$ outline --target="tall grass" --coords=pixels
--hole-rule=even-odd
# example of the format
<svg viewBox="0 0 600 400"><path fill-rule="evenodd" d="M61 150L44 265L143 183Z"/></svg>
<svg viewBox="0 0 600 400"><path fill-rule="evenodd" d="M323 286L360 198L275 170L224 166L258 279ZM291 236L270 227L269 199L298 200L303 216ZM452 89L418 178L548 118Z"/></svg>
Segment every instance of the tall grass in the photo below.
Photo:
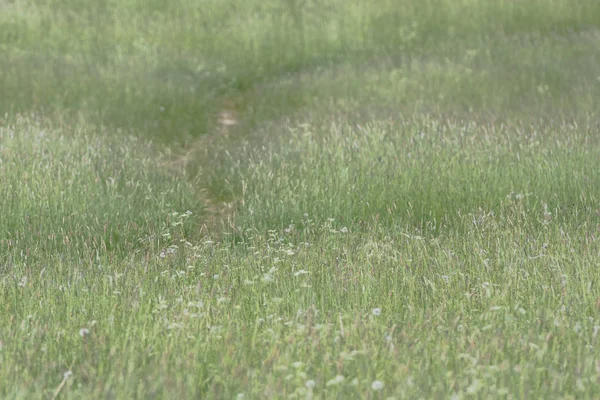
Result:
<svg viewBox="0 0 600 400"><path fill-rule="evenodd" d="M565 126L537 135L508 130L493 133L478 126L437 125L429 120L398 127L387 121L359 128L333 126L326 130L302 128L271 148L247 154L247 164L230 163L240 177L235 230L211 237L199 235L192 217L172 212L190 206L186 182L141 174L144 160L136 141L124 140L115 148L79 139L55 128L24 120L16 128L3 128L4 144L13 131L1 158L21 167L5 171L10 179L28 173L25 189L32 200L45 196L81 213L80 223L57 221L63 214L43 201L20 200L33 209L36 204L44 237L30 230L30 220L17 218L18 209L8 213L15 231L34 234L19 236L20 249L3 268L0 289L1 396L5 398L92 397L129 398L167 397L244 398L316 397L333 398L516 396L553 397L557 394L590 397L597 392L597 308L598 194L597 146L576 128ZM126 169L115 160L98 171L120 183L139 178L138 195L107 181L96 182L88 162L109 157L114 149L126 155ZM90 255L87 245L103 238L102 224L115 223L115 208L130 210L121 215L122 239L112 246L98 246ZM68 228L73 245L63 242L43 252L39 247L50 241L45 235L62 238ZM111 203L99 199L86 209L86 200L105 192ZM11 230L3 232L3 247L11 244ZM142 240L136 249L127 245L137 235ZM150 206L144 196L159 196ZM238 235L237 241L226 240L229 232ZM4 185L3 199L14 190ZM446 213L436 221L430 212ZM383 177L383 164L393 177ZM416 217L420 207L431 211ZM72 178L78 183L62 190ZM439 229L426 229L433 221Z"/></svg>
<svg viewBox="0 0 600 400"><path fill-rule="evenodd" d="M511 81L508 99L513 100L512 91L519 90L518 96L539 90L552 93L557 100L561 90L572 91L573 78L588 86L597 79L598 59L587 50L598 41L583 38L574 48L556 51L576 53L566 57L550 58L558 36L592 33L600 19L600 7L592 0L573 2L563 0L524 2L448 1L402 2L383 0L366 3L362 1L294 1L240 2L223 1L151 3L132 1L103 1L91 3L72 0L55 2L21 0L1 5L0 22L0 91L4 94L0 102L0 113L34 110L60 114L82 113L105 124L134 129L157 138L183 141L214 130L214 116L218 111L221 98L233 99L250 119L287 115L316 96L300 87L293 90L275 90L267 85L296 73L327 68L332 65L349 62L353 65L390 59L426 72L409 92L410 100L428 100L428 105L441 100L437 89L459 79L460 85L477 82L459 103L468 110L470 101L490 107L488 93L477 93L481 86L497 89ZM461 77L455 62L448 63L446 57L462 56L465 52L478 55L473 66L465 65L474 73ZM336 82L334 89L338 92L361 90L360 76L353 73ZM277 99L255 114L257 98L273 98L273 90ZM540 35L548 43L541 60L536 49ZM498 37L514 38L509 44L498 48ZM317 91L320 98L327 97L332 88ZM442 102L453 104L454 100L447 98ZM569 41L567 48L578 41Z"/></svg>
<svg viewBox="0 0 600 400"><path fill-rule="evenodd" d="M545 214L554 213L554 217L575 225L585 222L598 222L593 212L600 197L596 160L600 159L596 135L571 125L541 127L527 126L496 127L466 123L441 122L424 116L417 120L401 121L394 120L351 126L340 120L321 125L292 127L287 134L267 141L263 146L252 146L250 140L240 146L240 152L226 155L231 169L223 168L213 172L215 182L228 182L223 187L231 197L242 196L238 217L241 231L248 227L264 231L274 227L284 228L288 223L300 223L306 213L320 222L332 218L349 225L377 220L385 226L405 225L435 229L452 225L463 216L479 210L500 215L517 200L528 213L543 222Z"/></svg>
<svg viewBox="0 0 600 400"><path fill-rule="evenodd" d="M83 398L367 398L593 398L598 391L598 279L600 187L598 120L600 53L597 40L600 8L593 0L480 1L476 0L272 1L0 1L0 385L0 398L30 399ZM223 112L237 125L218 126Z"/></svg>
<svg viewBox="0 0 600 400"><path fill-rule="evenodd" d="M168 244L170 238L159 233L168 229L173 220L169 217L173 212L202 214L203 206L191 181L175 176L162 165L150 143L132 136L110 134L97 128L55 123L38 119L19 117L14 125L0 126L0 194L0 206L3 215L0 227L0 249L3 261L28 260L36 262L57 256L77 262L93 262L101 253L126 254L160 243Z"/></svg>

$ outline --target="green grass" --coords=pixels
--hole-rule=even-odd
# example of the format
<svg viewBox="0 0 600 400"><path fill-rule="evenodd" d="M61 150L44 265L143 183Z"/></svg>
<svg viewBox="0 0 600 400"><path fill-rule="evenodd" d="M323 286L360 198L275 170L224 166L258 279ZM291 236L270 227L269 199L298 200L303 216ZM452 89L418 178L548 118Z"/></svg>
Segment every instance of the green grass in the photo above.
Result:
<svg viewBox="0 0 600 400"><path fill-rule="evenodd" d="M553 0L518 3L510 1L499 2L434 0L424 2L379 0L367 3L363 1L313 1L255 2L209 1L198 3L182 0L163 3L106 0L97 2L19 0L0 4L1 93L0 110L18 112L33 109L58 115L82 113L101 124L137 129L168 142L184 141L212 131L220 99L235 99L244 114L255 120L285 116L306 104L339 93L362 91L368 82L392 74L393 86L409 86L389 96L423 104L428 111L434 103L457 105L448 95L459 87L458 105L511 110L539 111L540 94L553 94L572 106L572 96L587 95L586 110L596 110L598 58L596 30L600 9L594 0ZM386 60L399 69L364 77L364 70L348 71L335 79L325 76L326 87L280 87L279 80L298 81L296 76L346 64L356 67L372 64L379 66ZM369 91L385 89L389 86L371 83ZM256 112L256 101L269 104Z"/></svg>
<svg viewBox="0 0 600 400"><path fill-rule="evenodd" d="M173 219L168 216L175 211L183 213L191 210L201 214L204 208L191 181L166 171L149 144L138 138L103 132L90 127L73 126L19 117L15 125L0 127L0 175L0 189L3 194L0 204L4 216L0 228L0 253L11 262L20 258L41 260L54 257L75 257L74 261L91 260L101 253L124 254L144 249L148 243L165 241L159 233L168 228Z"/></svg>
<svg viewBox="0 0 600 400"><path fill-rule="evenodd" d="M230 195L242 194L238 215L240 230L251 228L263 231L302 221L304 213L320 221L332 217L348 225L380 218L379 223L389 227L408 224L421 228L455 228L462 215L482 210L502 214L513 205L514 198L523 197L520 201L532 217L540 217L549 210L555 211L561 222L577 225L592 216L600 198L600 177L596 171L600 152L596 135L583 133L575 127L545 128L535 132L531 127L486 127L471 123L459 124L447 122L443 124L431 118L409 121L389 121L350 126L340 121L312 127L304 125L290 130L285 137L254 149L249 143L241 144L245 150L232 160L230 170L219 170L220 174L213 179L227 181Z"/></svg>
<svg viewBox="0 0 600 400"><path fill-rule="evenodd" d="M591 0L484 1L480 0L272 1L46 1L0 1L0 377L0 399L254 398L594 398L598 390L600 173L599 111L600 87L599 6ZM238 123L226 129L218 121L224 111Z"/></svg>

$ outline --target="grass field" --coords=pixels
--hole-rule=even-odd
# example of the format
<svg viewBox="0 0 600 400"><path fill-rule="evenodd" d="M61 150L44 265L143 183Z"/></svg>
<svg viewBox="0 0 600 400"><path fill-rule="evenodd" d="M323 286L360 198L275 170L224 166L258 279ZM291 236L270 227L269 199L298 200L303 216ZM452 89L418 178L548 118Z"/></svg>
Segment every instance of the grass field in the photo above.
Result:
<svg viewBox="0 0 600 400"><path fill-rule="evenodd" d="M600 5L594 0L408 0L164 1L0 0L0 399L171 398L232 399L595 398L600 389Z"/></svg>

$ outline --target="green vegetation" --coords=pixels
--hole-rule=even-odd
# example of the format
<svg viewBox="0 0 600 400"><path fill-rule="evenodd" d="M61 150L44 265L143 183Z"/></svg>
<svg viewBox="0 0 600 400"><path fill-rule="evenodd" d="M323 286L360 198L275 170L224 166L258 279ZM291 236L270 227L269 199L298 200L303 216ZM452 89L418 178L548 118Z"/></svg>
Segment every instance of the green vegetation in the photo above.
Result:
<svg viewBox="0 0 600 400"><path fill-rule="evenodd" d="M370 398L593 398L599 388L600 133L598 129L600 103L600 5L591 0L485 1L481 0L267 1L0 1L0 305L0 397L20 399L77 398Z"/></svg>
<svg viewBox="0 0 600 400"><path fill-rule="evenodd" d="M526 2L457 0L399 1L318 0L254 1L162 1L106 0L93 2L72 0L50 1L15 0L2 3L0 18L0 69L3 73L0 82L0 108L13 112L35 109L48 114L83 114L97 122L131 128L171 142L210 133L221 98L231 98L252 122L288 116L293 110L353 94L360 109L365 101L380 101L382 106L395 107L398 103L429 112L434 105L448 111L479 110L539 112L543 102L547 112L583 112L597 109L598 42L596 28L600 13L596 0L539 0ZM542 100L552 94L556 101ZM573 101L583 95L587 101Z"/></svg>

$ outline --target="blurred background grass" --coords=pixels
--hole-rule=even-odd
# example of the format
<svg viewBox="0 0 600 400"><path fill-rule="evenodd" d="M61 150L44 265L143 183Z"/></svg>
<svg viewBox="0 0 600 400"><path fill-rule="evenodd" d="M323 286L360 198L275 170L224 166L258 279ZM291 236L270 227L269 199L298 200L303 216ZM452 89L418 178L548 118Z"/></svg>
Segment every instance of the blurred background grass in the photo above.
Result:
<svg viewBox="0 0 600 400"><path fill-rule="evenodd" d="M234 106L247 127L304 109L327 109L327 105L353 112L425 111L457 115L529 115L587 119L597 109L600 92L600 55L597 28L600 23L600 6L593 0L484 1L480 0L322 1L317 0L255 1L115 1L105 0L92 2L77 0L47 1L2 0L0 8L0 113L34 110L64 116L83 114L86 118L173 143L185 141L216 130L216 116L225 101Z"/></svg>

